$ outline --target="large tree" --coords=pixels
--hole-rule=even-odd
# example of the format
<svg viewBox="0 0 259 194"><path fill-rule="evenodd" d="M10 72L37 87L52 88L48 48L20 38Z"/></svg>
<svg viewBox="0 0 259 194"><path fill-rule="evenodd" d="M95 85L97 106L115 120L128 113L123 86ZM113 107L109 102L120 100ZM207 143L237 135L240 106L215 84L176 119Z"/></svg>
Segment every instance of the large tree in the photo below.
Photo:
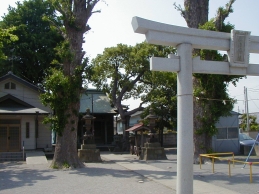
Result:
<svg viewBox="0 0 259 194"><path fill-rule="evenodd" d="M212 75L195 74L193 78L194 96L194 136L194 163L199 163L199 154L211 151L212 144L211 146L212 137L217 131L214 123L222 116L227 115L231 109L232 110L234 101L228 95L227 90L227 86L230 82L234 84L238 80L238 76ZM190 28L199 28L209 30L228 32L234 27L228 24L226 25L224 21L232 11L232 5L235 0L230 0L225 7L220 7L217 12L216 16L209 21L208 18L209 4L209 0L184 0L184 9L179 6L175 5L175 8L179 10ZM201 55L201 58L207 60L227 60L216 51L194 50L193 55Z"/></svg>
<svg viewBox="0 0 259 194"><path fill-rule="evenodd" d="M58 50L60 56L62 61L62 64L59 69L53 69L49 72L49 76L45 81L44 85L47 91L42 97L44 104L48 105L55 110L55 115L54 115L46 120L52 122L54 129L57 133L57 135L54 157L51 166L55 168L72 167L83 167L83 163L79 159L77 153L77 134L78 120L80 101L80 96L82 89L82 75L86 64L84 58L83 59L85 53L82 48L82 44L84 43L84 34L91 29L88 24L88 21L94 12L94 8L99 1L100 0L49 0L60 14L60 18L63 22L64 28L59 29L62 33L65 40ZM51 21L54 23L57 21Z"/></svg>
<svg viewBox="0 0 259 194"><path fill-rule="evenodd" d="M151 73L149 69L149 58L152 56L157 56L164 57L173 52L173 48L169 47L164 47L152 45L145 43L141 43L134 46L119 44L116 47L106 48L103 53L98 55L92 62L92 75L91 79L96 87L108 93L112 103L117 109L123 123L123 132L127 127L127 118L132 114L138 111L143 109L142 105L147 102L144 98L146 94L144 94L152 89L152 81L149 80L152 78L149 74ZM142 101L139 105L139 107L134 109L130 111L125 111L122 101L131 98L138 99L140 98L143 97ZM150 78L148 81L147 77Z"/></svg>
<svg viewBox="0 0 259 194"><path fill-rule="evenodd" d="M53 28L48 20L44 20L44 16L57 21L57 18L54 7L49 2L40 0L28 0L21 3L17 2L15 7L9 6L8 13L3 16L0 25L1 28L7 28L15 26L14 34L19 37L18 41L12 43L4 44L4 52L7 57L7 59L0 61L0 75L6 74L9 71L13 71L17 75L35 84L41 84L46 74L45 70L49 68L53 60L56 59L55 48L64 38L59 34L57 29Z"/></svg>

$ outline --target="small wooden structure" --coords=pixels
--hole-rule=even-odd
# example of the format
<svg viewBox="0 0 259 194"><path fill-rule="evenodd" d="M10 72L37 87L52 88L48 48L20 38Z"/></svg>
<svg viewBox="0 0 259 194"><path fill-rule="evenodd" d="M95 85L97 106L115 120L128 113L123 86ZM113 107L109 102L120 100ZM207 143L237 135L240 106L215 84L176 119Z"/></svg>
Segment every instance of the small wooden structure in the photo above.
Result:
<svg viewBox="0 0 259 194"><path fill-rule="evenodd" d="M147 130L151 130L147 127L143 125L145 124L141 123L137 123L139 124L136 124L132 127L126 130L128 132L134 132L135 134L135 145L133 149L134 149L134 153L138 156L139 156L141 147L145 146L144 145L143 131ZM140 145L138 145L137 136L137 131L140 131L141 135L141 138Z"/></svg>
<svg viewBox="0 0 259 194"><path fill-rule="evenodd" d="M152 132L149 127L143 125L145 124L141 123L138 123L140 124L136 124L132 127L126 130L126 131L131 132L129 131L135 132L135 146L133 147L131 147L131 152L137 155L137 157L138 155L140 160L158 160L156 159L162 160L167 159L166 155L165 154L163 146L162 148L159 142L154 142L150 141L151 139L151 138L146 142L144 144L143 131L146 130L150 131ZM140 131L141 133L141 139L140 146L138 146L137 135L137 131Z"/></svg>

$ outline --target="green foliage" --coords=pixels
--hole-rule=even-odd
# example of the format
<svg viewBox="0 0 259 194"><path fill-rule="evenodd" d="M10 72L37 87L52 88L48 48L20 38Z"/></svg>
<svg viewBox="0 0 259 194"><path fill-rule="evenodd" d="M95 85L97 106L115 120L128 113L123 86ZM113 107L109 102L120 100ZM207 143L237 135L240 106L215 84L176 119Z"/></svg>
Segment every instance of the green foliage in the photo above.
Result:
<svg viewBox="0 0 259 194"><path fill-rule="evenodd" d="M177 131L169 129L165 131L164 134L177 134Z"/></svg>
<svg viewBox="0 0 259 194"><path fill-rule="evenodd" d="M199 29L214 31L219 31L216 28L214 18L211 19L211 20L202 25L199 25ZM231 32L232 28L233 30L235 26L229 23L225 24L226 23L222 23L220 31L223 32L227 32L227 33Z"/></svg>
<svg viewBox="0 0 259 194"><path fill-rule="evenodd" d="M259 125L256 121L257 117L253 115L249 115L249 125L250 131L259 131ZM247 127L247 114L243 114L241 117L241 122L239 127L244 131L246 131Z"/></svg>
<svg viewBox="0 0 259 194"><path fill-rule="evenodd" d="M70 76L72 77L65 76L61 70L54 69L50 69L48 77L45 80L44 84L46 92L42 94L41 95L40 97L42 102L45 106L49 106L51 109L55 110L55 114L44 119L44 123L50 123L52 124L52 128L60 137L62 134L62 132L68 122L68 118L69 119L71 115L65 115L65 113L71 103L75 103L79 101L78 97L78 93L76 92L81 82L81 77L77 76ZM74 123L75 121L74 120L70 121L70 122ZM76 112L76 110L74 114L78 114Z"/></svg>
<svg viewBox="0 0 259 194"><path fill-rule="evenodd" d="M149 112L150 107L152 107L154 111L154 112L159 118L157 122L158 122L159 129L160 128L164 128L164 127L176 129L177 125L177 89L177 77L176 73L166 72L150 72L145 77L145 82L148 83L145 92L146 92L144 96L143 94L142 100L148 102L152 105L146 108L143 113L143 118L147 116Z"/></svg>
<svg viewBox="0 0 259 194"><path fill-rule="evenodd" d="M4 43L4 54L8 57L4 60L0 60L0 76L5 74L9 71L13 71L18 76L25 78L30 82L41 85L42 82L46 74L45 70L52 66L51 64L52 60L59 61L61 60L56 56L54 49L63 39L58 30L52 26L49 20L45 20L42 18L51 18L51 20L55 20L57 26L61 26L61 24L58 17L56 17L54 8L48 1L36 0L26 0L21 3L19 2L16 3L17 7L8 7L8 14L4 15L0 24L1 29L9 28L14 26L15 28L12 33L20 39L14 42L8 42Z"/></svg>
<svg viewBox="0 0 259 194"><path fill-rule="evenodd" d="M216 31L216 29L215 24L213 19L211 19L211 20L202 25L199 25L199 29L208 30L212 31Z"/></svg>
<svg viewBox="0 0 259 194"><path fill-rule="evenodd" d="M18 37L17 36L12 34L15 29L15 27L12 27L8 29L4 29L0 28L0 59L7 59L7 57L4 52L4 44L12 44L10 43L14 42L18 40Z"/></svg>
<svg viewBox="0 0 259 194"><path fill-rule="evenodd" d="M65 61L71 63L73 59L73 57L74 57L72 53L71 54L70 46L69 42L66 40L58 44L56 48L54 48L54 49L59 57L60 59L67 60ZM52 61L53 65L55 62L55 64L59 64L61 62L57 61Z"/></svg>
<svg viewBox="0 0 259 194"><path fill-rule="evenodd" d="M64 161L62 167L66 169L69 168L70 168L70 164L69 163L65 161L65 163Z"/></svg>
<svg viewBox="0 0 259 194"><path fill-rule="evenodd" d="M76 167L74 165L70 165L69 162L65 161L64 161L60 167L57 163L52 163L50 167L54 169L67 169L71 167L71 166Z"/></svg>
<svg viewBox="0 0 259 194"><path fill-rule="evenodd" d="M53 163L50 167L54 169L59 169L58 164L57 166L55 162L54 165Z"/></svg>

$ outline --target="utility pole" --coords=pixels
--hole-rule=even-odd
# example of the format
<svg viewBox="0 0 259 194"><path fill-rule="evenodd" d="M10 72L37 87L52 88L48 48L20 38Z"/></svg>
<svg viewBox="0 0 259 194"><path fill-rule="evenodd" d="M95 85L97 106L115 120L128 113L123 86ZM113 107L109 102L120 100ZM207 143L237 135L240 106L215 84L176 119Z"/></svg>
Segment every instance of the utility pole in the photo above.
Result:
<svg viewBox="0 0 259 194"><path fill-rule="evenodd" d="M249 118L248 104L247 89L244 85L244 91L245 97L244 95L245 99L245 104L246 118L247 120L246 131L250 131Z"/></svg>

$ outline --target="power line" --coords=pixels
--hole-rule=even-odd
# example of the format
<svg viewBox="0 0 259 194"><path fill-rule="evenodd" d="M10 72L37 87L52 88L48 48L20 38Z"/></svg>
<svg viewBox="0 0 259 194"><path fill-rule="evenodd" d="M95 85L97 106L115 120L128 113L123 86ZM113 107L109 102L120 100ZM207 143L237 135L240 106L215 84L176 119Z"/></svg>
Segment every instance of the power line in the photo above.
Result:
<svg viewBox="0 0 259 194"><path fill-rule="evenodd" d="M259 92L259 88L258 90L247 90L250 92Z"/></svg>
<svg viewBox="0 0 259 194"><path fill-rule="evenodd" d="M256 86L252 88L247 88L249 89L253 89L258 87L259 89L259 85Z"/></svg>
<svg viewBox="0 0 259 194"><path fill-rule="evenodd" d="M255 106L259 109L257 105L256 106L256 102L255 104L253 100L251 100Z"/></svg>
<svg viewBox="0 0 259 194"><path fill-rule="evenodd" d="M201 100L216 101L220 101L224 102L222 101L228 102L226 101L234 102L239 101L243 101L245 100L238 99L232 98L234 99L219 99L207 98L195 96L193 97L197 99L195 100ZM21 99L38 99L36 100L40 99L38 98L23 96L15 94L14 94L10 94L16 97L20 98ZM88 100L92 98L93 97L86 97L84 98L80 99L82 100ZM257 99L248 99L248 101L254 101L259 100L259 98ZM8 93L3 91L0 92L7 95L8 94L9 94L11 93Z"/></svg>

